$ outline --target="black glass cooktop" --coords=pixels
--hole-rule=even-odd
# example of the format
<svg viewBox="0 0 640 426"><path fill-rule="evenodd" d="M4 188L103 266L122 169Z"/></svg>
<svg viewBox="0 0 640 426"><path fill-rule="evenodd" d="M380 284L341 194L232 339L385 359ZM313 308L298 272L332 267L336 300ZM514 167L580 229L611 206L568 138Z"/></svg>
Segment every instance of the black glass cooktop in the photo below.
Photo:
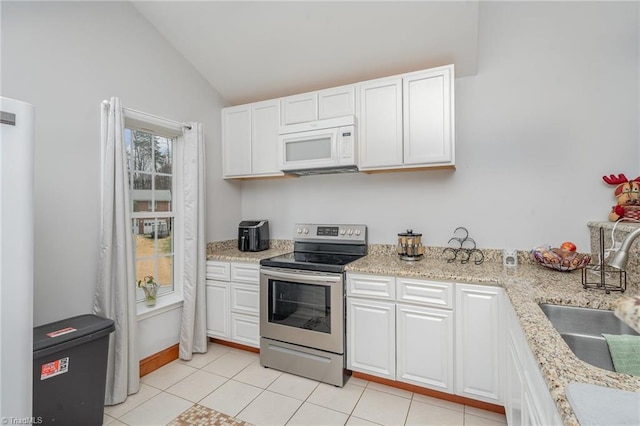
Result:
<svg viewBox="0 0 640 426"><path fill-rule="evenodd" d="M260 261L261 266L277 267L281 268L340 273L344 271L344 266L362 257L366 254L366 246L360 247L350 246L347 250L343 248L339 251L349 251L346 253L338 253L314 251L298 251L266 259Z"/></svg>

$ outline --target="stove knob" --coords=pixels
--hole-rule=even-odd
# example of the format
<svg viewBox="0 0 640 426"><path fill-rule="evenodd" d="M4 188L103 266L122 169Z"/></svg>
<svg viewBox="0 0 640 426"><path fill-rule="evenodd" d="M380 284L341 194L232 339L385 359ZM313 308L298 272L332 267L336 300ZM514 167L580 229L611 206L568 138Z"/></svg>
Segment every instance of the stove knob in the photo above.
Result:
<svg viewBox="0 0 640 426"><path fill-rule="evenodd" d="M349 234L347 235L351 235L349 236L353 235L353 231L352 229L348 229L347 233Z"/></svg>
<svg viewBox="0 0 640 426"><path fill-rule="evenodd" d="M358 236L362 233L361 232L360 229L356 229L355 231L355 235Z"/></svg>
<svg viewBox="0 0 640 426"><path fill-rule="evenodd" d="M340 229L340 233L341 235L345 235L346 234L346 230L344 229Z"/></svg>
<svg viewBox="0 0 640 426"><path fill-rule="evenodd" d="M299 234L303 233L302 232L302 229L301 228L297 228L296 232Z"/></svg>
<svg viewBox="0 0 640 426"><path fill-rule="evenodd" d="M308 228L304 228L304 234L308 234L309 233L309 229Z"/></svg>

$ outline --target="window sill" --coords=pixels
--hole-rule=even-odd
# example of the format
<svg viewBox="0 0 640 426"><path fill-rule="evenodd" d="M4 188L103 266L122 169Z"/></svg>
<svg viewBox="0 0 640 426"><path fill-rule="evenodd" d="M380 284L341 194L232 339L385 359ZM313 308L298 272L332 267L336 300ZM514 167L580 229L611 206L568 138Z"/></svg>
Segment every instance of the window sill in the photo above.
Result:
<svg viewBox="0 0 640 426"><path fill-rule="evenodd" d="M137 302L137 320L139 321L176 309L181 308L183 304L183 298L182 294L171 293L171 294L164 295L157 298L156 305L149 308L144 300Z"/></svg>

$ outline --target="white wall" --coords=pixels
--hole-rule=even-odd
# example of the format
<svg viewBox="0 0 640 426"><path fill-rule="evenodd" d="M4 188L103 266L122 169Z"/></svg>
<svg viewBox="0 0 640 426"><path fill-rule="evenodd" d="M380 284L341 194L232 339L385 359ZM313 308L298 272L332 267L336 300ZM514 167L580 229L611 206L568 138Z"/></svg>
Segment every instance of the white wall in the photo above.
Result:
<svg viewBox="0 0 640 426"><path fill-rule="evenodd" d="M240 211L240 196L237 184L224 182L221 178L220 129L220 109L226 103L207 83L128 2L2 2L2 95L30 102L36 107L35 182L35 250L34 325L91 311L97 268L99 232L100 144L100 101L118 95L125 106L181 121L198 121L204 123L207 154L208 214L207 241L233 238ZM218 208L222 199L226 208Z"/></svg>
<svg viewBox="0 0 640 426"><path fill-rule="evenodd" d="M424 234L423 243L445 246L457 226L465 226L480 247L529 249L544 242L556 245L571 239L583 250L589 250L589 236L586 221L605 220L614 202L613 188L602 181L602 175L624 173L631 179L639 175L639 66L638 3L480 2L478 75L456 80L457 170L366 175L362 174L303 177L298 179L246 182L242 189L242 214L244 219L263 218L270 220L273 238L291 238L293 224L297 222L354 222L368 224L370 243L395 243L397 233L411 228Z"/></svg>

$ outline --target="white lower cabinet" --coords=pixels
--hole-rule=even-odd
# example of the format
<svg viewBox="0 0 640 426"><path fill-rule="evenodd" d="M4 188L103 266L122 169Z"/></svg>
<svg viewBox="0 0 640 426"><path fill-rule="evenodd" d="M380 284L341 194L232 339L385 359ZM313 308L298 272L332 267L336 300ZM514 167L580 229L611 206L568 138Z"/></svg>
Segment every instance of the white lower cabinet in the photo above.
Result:
<svg viewBox="0 0 640 426"><path fill-rule="evenodd" d="M229 293L230 283L206 279L207 323L207 335L214 338L227 339L230 337Z"/></svg>
<svg viewBox="0 0 640 426"><path fill-rule="evenodd" d="M250 263L212 261L207 261L207 279L206 284L207 306L207 336L259 348L259 265Z"/></svg>
<svg viewBox="0 0 640 426"><path fill-rule="evenodd" d="M490 403L501 405L503 400L504 333L503 316L503 291L501 287L433 281L408 278L348 273L347 278L347 348L348 368L354 371L394 380Z"/></svg>
<svg viewBox="0 0 640 426"><path fill-rule="evenodd" d="M444 392L453 393L453 381L454 349L453 344L454 320L453 311L401 304L396 304L397 380L408 383L440 390Z"/></svg>
<svg viewBox="0 0 640 426"><path fill-rule="evenodd" d="M502 404L501 386L504 344L502 326L502 302L503 289L499 287L464 284L456 284L456 382L455 393L459 395L496 404Z"/></svg>
<svg viewBox="0 0 640 426"><path fill-rule="evenodd" d="M347 363L349 369L389 379L395 380L396 349L395 344L395 303L354 298L347 298Z"/></svg>
<svg viewBox="0 0 640 426"><path fill-rule="evenodd" d="M505 412L508 424L518 426L523 424L523 389L524 383L519 357L512 345L508 344L507 349L506 375L505 404Z"/></svg>
<svg viewBox="0 0 640 426"><path fill-rule="evenodd" d="M354 371L446 392L453 393L454 343L454 323L452 290L454 284L422 280L362 274L347 274L347 350L348 368Z"/></svg>
<svg viewBox="0 0 640 426"><path fill-rule="evenodd" d="M231 341L253 347L259 347L259 317L255 316L231 312Z"/></svg>
<svg viewBox="0 0 640 426"><path fill-rule="evenodd" d="M534 356L529 347L516 315L511 304L505 303L504 313L506 318L507 338L507 356L506 370L507 378L504 402L508 425L538 426L557 425L563 424Z"/></svg>

